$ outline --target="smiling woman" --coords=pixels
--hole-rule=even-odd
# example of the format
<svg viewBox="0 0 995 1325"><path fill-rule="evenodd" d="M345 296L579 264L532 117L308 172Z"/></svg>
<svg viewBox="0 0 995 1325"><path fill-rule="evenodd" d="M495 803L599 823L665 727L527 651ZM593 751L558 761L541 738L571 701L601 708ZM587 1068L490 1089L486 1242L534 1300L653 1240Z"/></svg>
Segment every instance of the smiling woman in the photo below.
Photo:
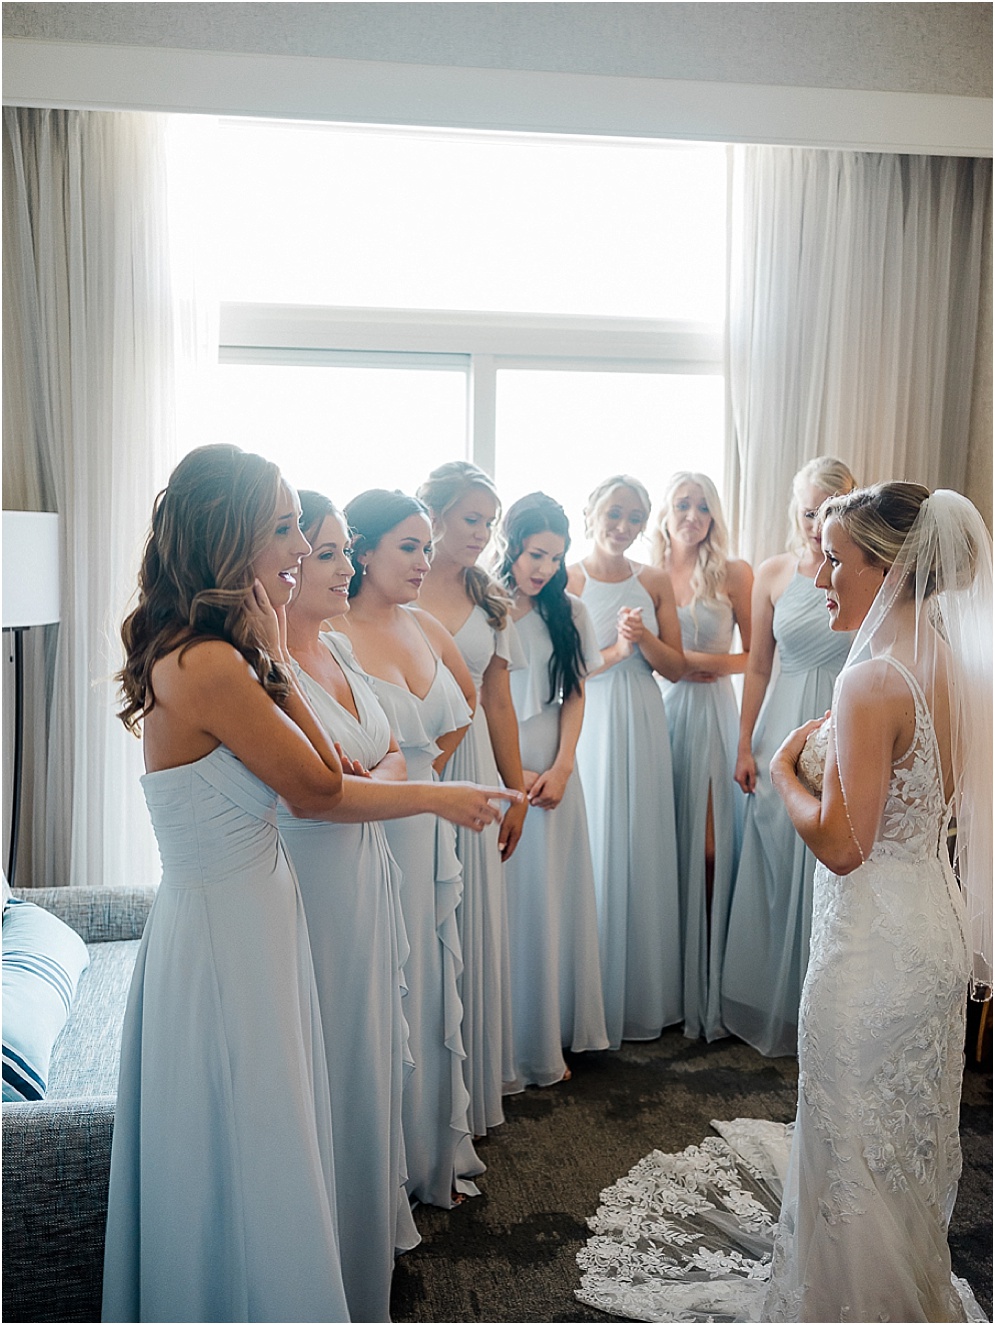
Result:
<svg viewBox="0 0 995 1325"><path fill-rule="evenodd" d="M342 766L294 677L281 623L302 557L311 549L298 528L298 499L272 463L226 445L193 450L177 467L156 503L140 576L138 606L124 623L123 719L132 729L141 720L147 769L143 785L160 847L164 871L135 968L125 1021L111 1165L103 1286L103 1318L110 1320L348 1320L340 1266L328 1076L318 1020L314 972L297 882L276 827L276 797L315 817L328 816L342 798ZM267 1119L286 1110L287 1125L274 1134Z"/></svg>

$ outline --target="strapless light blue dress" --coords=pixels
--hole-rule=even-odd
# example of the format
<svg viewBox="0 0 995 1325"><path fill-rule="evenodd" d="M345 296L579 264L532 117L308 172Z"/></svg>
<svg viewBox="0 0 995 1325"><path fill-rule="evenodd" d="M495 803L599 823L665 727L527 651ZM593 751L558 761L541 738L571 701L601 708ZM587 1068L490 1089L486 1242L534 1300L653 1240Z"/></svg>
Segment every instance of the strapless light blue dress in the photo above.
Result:
<svg viewBox="0 0 995 1325"><path fill-rule="evenodd" d="M722 677L711 683L684 681L663 684L672 744L676 817L684 931L684 1034L690 1038L718 1039L727 1034L721 1020L720 983L733 878L738 860L742 818L741 793L733 779L738 741L738 709L730 677ZM699 600L694 606L678 607L684 649L710 653L728 653L732 642L734 619L730 602ZM715 845L714 875L710 908L706 899L705 840L709 796L712 804Z"/></svg>
<svg viewBox="0 0 995 1325"><path fill-rule="evenodd" d="M732 898L722 978L722 1019L727 1029L769 1056L796 1054L799 1001L808 963L815 858L796 833L768 774L771 758L789 732L830 709L834 684L851 646L853 633L831 631L824 592L815 587L814 580L796 573L774 605L773 624L779 671L769 690L754 733L753 751L757 766L756 792L746 798L742 845Z"/></svg>
<svg viewBox="0 0 995 1325"><path fill-rule="evenodd" d="M402 1090L405 1076L411 1069L407 1030L402 1010L403 964L409 953L398 897L400 873L388 848L383 823L331 823L294 818L281 805L277 822L297 873L307 921L321 1009L334 1125L335 1167L342 1271L350 1314L354 1321L387 1321L395 1251L411 1250L419 1241L404 1184L407 1178L402 1137ZM320 637L343 668L359 713L359 720L302 669L296 668L299 682L330 739L340 743L346 755L372 769L389 750L390 730L386 715L357 666L347 636L333 631Z"/></svg>
<svg viewBox="0 0 995 1325"><path fill-rule="evenodd" d="M400 900L409 948L404 970L407 993L404 1005L414 1069L404 1084L403 1118L408 1194L413 1200L446 1208L453 1206L453 1193L479 1195L472 1179L486 1171L472 1144L468 1114L469 1098L464 1079L463 1012L458 986L462 960L456 914L462 891L462 877L452 824L435 816L424 814L386 822L385 829L390 849L401 870ZM436 778L432 763L440 754L435 738L469 724L469 706L452 674L438 658L431 687L422 699L398 685L364 673L383 708L406 761L409 781L430 781Z"/></svg>
<svg viewBox="0 0 995 1325"><path fill-rule="evenodd" d="M583 789L576 770L569 778L560 804L553 810L530 808L518 847L505 867L508 901L517 1090L531 1084L543 1086L562 1080L566 1067L562 1051L604 1050L608 1047L601 980L594 878ZM550 701L549 663L553 647L547 625L535 608L514 623L529 666L511 673L511 686L519 727L523 767L542 773L551 766L559 750L561 708L560 698ZM570 598L574 621L581 639L584 667L592 671L601 665L601 656L587 609L578 598Z"/></svg>
<svg viewBox="0 0 995 1325"><path fill-rule="evenodd" d="M664 1028L682 1019L681 925L670 740L662 696L649 664L637 647L627 658L587 681L584 722L576 756L587 807L595 878L606 1027L611 1048L617 1048L622 1041L655 1039ZM591 615L599 648L604 650L616 641L618 610L623 607L640 608L647 629L659 635L655 606L637 573L616 584L589 578L586 571L582 600Z"/></svg>
<svg viewBox="0 0 995 1325"><path fill-rule="evenodd" d="M162 858L163 877L140 947L125 1019L109 1188L102 1319L117 1322L348 1321L340 1267L328 1074L307 929L295 875L276 827L276 794L221 746L195 763L148 774L142 780Z"/></svg>

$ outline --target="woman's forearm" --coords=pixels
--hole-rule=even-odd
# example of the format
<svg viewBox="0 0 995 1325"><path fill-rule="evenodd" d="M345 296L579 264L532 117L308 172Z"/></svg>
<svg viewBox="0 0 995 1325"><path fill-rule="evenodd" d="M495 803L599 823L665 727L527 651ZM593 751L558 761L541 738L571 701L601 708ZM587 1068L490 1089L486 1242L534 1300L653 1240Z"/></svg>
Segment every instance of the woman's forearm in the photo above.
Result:
<svg viewBox="0 0 995 1325"><path fill-rule="evenodd" d="M741 705L739 740L740 753L747 753L751 751L753 734L759 714L763 704L770 678L770 671L765 674L752 664L752 659L751 664L746 670Z"/></svg>
<svg viewBox="0 0 995 1325"><path fill-rule="evenodd" d="M746 652L734 653L710 653L688 650L684 655L687 663L686 672L704 672L719 676L729 676L746 673L750 654Z"/></svg>
<svg viewBox="0 0 995 1325"><path fill-rule="evenodd" d="M585 703L584 692L575 692L562 703L560 711L558 748L553 766L569 774L573 771L577 745L582 728Z"/></svg>
<svg viewBox="0 0 995 1325"><path fill-rule="evenodd" d="M681 679L688 669L688 655L683 650L672 647L647 630L639 641L638 646L644 657L651 667L668 681L675 682Z"/></svg>

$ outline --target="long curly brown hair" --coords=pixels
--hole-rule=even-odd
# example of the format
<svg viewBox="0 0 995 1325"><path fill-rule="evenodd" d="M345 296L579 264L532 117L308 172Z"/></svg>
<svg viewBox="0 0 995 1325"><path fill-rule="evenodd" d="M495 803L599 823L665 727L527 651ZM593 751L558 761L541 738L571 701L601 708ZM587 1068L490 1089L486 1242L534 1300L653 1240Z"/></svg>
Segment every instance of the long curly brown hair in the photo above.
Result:
<svg viewBox="0 0 995 1325"><path fill-rule="evenodd" d="M181 460L154 504L151 527L139 573L137 605L124 621L121 632L126 662L117 676L124 705L118 715L129 731L137 733L142 718L156 705L151 675L155 663L179 645L185 649L205 639L222 639L232 644L247 660L267 692L280 705L286 700L291 682L283 666L273 658L248 621L244 604L254 580L253 566L269 537L282 479L277 465L232 445L220 444L198 447Z"/></svg>

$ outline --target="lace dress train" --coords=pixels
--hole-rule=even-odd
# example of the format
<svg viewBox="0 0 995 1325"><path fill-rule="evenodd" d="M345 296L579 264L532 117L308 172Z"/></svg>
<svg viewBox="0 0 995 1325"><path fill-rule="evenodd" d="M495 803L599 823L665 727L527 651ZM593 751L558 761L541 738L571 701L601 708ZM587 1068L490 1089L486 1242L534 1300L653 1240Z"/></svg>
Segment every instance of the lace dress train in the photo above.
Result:
<svg viewBox="0 0 995 1325"><path fill-rule="evenodd" d="M815 872L811 955L800 1008L798 1109L776 1229L773 1210L781 1162L771 1124L737 1122L725 1141L711 1139L676 1156L652 1155L607 1193L594 1223L597 1235L582 1253L582 1301L637 1319L674 1320L718 1318L805 1321L928 1321L985 1319L965 1284L952 1278L947 1233L961 1167L958 1121L969 966L961 898L946 856L945 830L949 812L943 798L938 751L928 708L914 676L890 658L906 679L915 704L916 726L912 747L894 767L877 840L866 863L844 878L819 865Z"/></svg>

